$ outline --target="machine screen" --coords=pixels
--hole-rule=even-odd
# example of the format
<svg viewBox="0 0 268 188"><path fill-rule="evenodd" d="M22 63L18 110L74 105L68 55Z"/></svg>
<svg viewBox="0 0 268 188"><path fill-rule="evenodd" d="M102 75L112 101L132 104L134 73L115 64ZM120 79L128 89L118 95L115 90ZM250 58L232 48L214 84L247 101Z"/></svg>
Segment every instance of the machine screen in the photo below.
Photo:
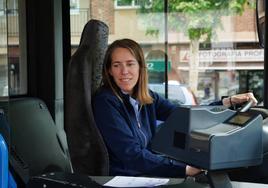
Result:
<svg viewBox="0 0 268 188"><path fill-rule="evenodd" d="M226 121L226 123L233 124L240 126L244 126L247 121L252 117L247 114L238 114L240 113L237 114L229 119L229 120Z"/></svg>

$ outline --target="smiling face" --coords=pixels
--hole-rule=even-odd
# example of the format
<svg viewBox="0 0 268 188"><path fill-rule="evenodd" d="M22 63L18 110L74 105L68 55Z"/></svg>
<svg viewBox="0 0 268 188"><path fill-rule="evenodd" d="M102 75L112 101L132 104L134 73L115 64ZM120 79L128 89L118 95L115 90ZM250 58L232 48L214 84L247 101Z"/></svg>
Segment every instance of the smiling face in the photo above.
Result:
<svg viewBox="0 0 268 188"><path fill-rule="evenodd" d="M133 92L133 90L138 81L139 77L139 64L135 58L128 49L124 48L116 48L113 52L111 58L111 67L109 71L109 74L113 77L114 81L116 84L122 91L131 95Z"/></svg>

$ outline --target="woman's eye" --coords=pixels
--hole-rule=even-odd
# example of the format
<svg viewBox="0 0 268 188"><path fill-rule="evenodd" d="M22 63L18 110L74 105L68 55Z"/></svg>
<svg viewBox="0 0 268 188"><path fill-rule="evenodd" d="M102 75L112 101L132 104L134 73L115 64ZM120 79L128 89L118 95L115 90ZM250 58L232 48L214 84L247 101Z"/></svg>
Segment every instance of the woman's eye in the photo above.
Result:
<svg viewBox="0 0 268 188"><path fill-rule="evenodd" d="M136 63L129 63L128 66L132 66L136 65Z"/></svg>
<svg viewBox="0 0 268 188"><path fill-rule="evenodd" d="M115 68L120 67L118 66L120 65L116 64L111 65Z"/></svg>

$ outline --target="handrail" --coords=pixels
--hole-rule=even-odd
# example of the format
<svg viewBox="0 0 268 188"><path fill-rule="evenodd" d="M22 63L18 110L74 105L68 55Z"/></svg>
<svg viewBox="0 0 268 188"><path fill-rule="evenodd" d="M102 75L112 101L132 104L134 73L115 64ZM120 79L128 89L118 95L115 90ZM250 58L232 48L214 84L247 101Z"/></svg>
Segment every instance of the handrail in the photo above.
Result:
<svg viewBox="0 0 268 188"><path fill-rule="evenodd" d="M4 139L0 133L0 187L3 188L7 188L8 186L8 151L7 146L4 140Z"/></svg>

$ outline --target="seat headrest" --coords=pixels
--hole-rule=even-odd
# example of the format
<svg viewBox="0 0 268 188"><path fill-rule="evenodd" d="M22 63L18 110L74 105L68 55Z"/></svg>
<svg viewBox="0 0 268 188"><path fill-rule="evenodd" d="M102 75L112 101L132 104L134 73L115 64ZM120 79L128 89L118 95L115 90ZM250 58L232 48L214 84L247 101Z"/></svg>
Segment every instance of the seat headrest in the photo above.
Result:
<svg viewBox="0 0 268 188"><path fill-rule="evenodd" d="M80 80L84 78L79 78L78 74L82 77L82 74L88 71L92 71L89 74L88 80L84 80L83 82L91 82L91 89L91 93L94 93L99 86L101 81L102 76L102 68L104 56L107 48L109 31L108 26L104 22L97 20L92 19L86 23L82 32L79 46L76 51L73 55L71 59L70 64L68 71L67 78L72 74L77 74L71 78L75 79L80 82Z"/></svg>

